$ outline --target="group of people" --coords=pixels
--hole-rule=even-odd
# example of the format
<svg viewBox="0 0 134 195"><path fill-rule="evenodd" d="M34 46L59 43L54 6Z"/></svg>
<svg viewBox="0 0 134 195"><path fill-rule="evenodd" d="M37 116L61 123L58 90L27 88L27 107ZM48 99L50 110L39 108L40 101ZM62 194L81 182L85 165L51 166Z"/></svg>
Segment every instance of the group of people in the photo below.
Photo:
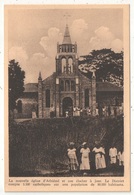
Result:
<svg viewBox="0 0 134 195"><path fill-rule="evenodd" d="M84 171L84 175L86 170L87 171L91 170L91 168L90 163L91 165L90 157L90 153L94 153L95 159L95 169L98 170L102 169L101 170L106 168L105 151L104 147L98 144L92 149L92 152L90 149L87 145L87 144L85 141L81 146L81 147L78 152L75 147L73 142L70 142L70 146L67 151L67 155L68 155L70 171L74 171L80 169L78 170ZM117 158L119 162L119 166L124 166L124 153L123 151L119 151L117 154L117 150L113 145L109 150L110 163L112 166L117 164ZM80 159L79 157L80 155Z"/></svg>
<svg viewBox="0 0 134 195"><path fill-rule="evenodd" d="M107 105L109 106L100 106L96 107L96 116L116 116L122 114L123 114L123 107L121 106L113 106ZM66 110L66 117L73 116L90 116L92 113L92 109L89 107L81 108L78 106L79 107L74 106L73 108L68 108L70 109Z"/></svg>
<svg viewBox="0 0 134 195"><path fill-rule="evenodd" d="M91 111L90 107L85 108L81 108L78 106L79 107L74 106L73 108L68 108L70 109L66 110L65 115L66 113L66 117L73 116L87 116L91 115Z"/></svg>

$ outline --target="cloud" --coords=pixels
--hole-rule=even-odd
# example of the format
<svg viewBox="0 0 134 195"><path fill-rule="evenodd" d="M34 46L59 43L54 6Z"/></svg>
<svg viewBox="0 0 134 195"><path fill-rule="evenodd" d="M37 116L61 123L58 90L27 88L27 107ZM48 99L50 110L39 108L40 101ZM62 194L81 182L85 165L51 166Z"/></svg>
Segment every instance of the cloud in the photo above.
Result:
<svg viewBox="0 0 134 195"><path fill-rule="evenodd" d="M47 32L47 36L43 36L40 40L39 45L41 45L43 49L43 51L37 53L33 53L29 58L26 50L22 47L17 46L15 47L11 47L9 51L9 60L14 59L19 62L22 68L25 72L26 74L25 83L30 82L37 82L39 73L40 70L42 74L42 78L44 79L50 75L55 71L55 58L57 51L57 42L62 43L63 37L63 35L59 29L55 27L50 27ZM121 40L116 37L115 36L110 30L108 27L102 26L95 30L94 32L94 36L90 38L89 29L88 25L84 19L77 19L76 21L75 19L69 29L72 41L72 43L77 42L78 50L79 55L87 54L92 50L94 49L111 48L116 52L118 52L122 50L123 45Z"/></svg>
<svg viewBox="0 0 134 195"><path fill-rule="evenodd" d="M8 58L9 56L9 60L10 60L14 59L20 63L21 67L25 67L28 59L28 56L25 50L21 47L15 46L17 47L12 47L9 49L9 53L7 54L9 54Z"/></svg>
<svg viewBox="0 0 134 195"><path fill-rule="evenodd" d="M57 49L56 44L57 46L57 42L61 42L61 41L63 38L62 33L60 33L60 30L58 28L54 27L50 28L48 30L48 35L41 38L40 43L40 45L44 48L45 52L48 57L54 57L52 56L56 55Z"/></svg>
<svg viewBox="0 0 134 195"><path fill-rule="evenodd" d="M95 33L98 39L99 38L100 40L109 41L110 41L114 39L114 36L112 32L110 32L109 28L103 26L99 27L96 31L95 29Z"/></svg>
<svg viewBox="0 0 134 195"><path fill-rule="evenodd" d="M89 45L90 51L94 49L98 50L96 49L110 48L116 52L118 52L122 50L122 40L116 38L114 34L112 33L108 27L102 26L100 27L94 31L95 35L96 36L91 37L89 43Z"/></svg>
<svg viewBox="0 0 134 195"><path fill-rule="evenodd" d="M41 71L43 80L45 78L52 73L49 65L49 58L43 53L34 53L29 60L27 64L27 70L26 77L28 78L28 82L37 82L39 73L39 71Z"/></svg>
<svg viewBox="0 0 134 195"><path fill-rule="evenodd" d="M20 66L22 69L23 70L25 71L25 79L24 81L25 83L29 81L29 79L27 75L29 75L28 72L29 74L28 65L29 59L27 54L25 50L24 51L23 47L15 46L13 48L12 46L9 50L8 55L8 59L9 61L13 59L15 59L16 62L19 62Z"/></svg>
<svg viewBox="0 0 134 195"><path fill-rule="evenodd" d="M88 29L88 25L84 19L77 19L76 21L75 19L70 27L70 29L71 39L74 44L75 40L77 43L78 49L78 53L82 55L82 54L86 54L87 51L84 50L87 49L88 45L89 37Z"/></svg>
<svg viewBox="0 0 134 195"><path fill-rule="evenodd" d="M119 52L123 50L123 43L120 39L116 39L114 40L113 40L111 44L111 48L116 52Z"/></svg>
<svg viewBox="0 0 134 195"><path fill-rule="evenodd" d="M76 38L75 39L81 38L81 34L82 36L88 29L88 25L85 21L84 19L76 19L78 20L74 20L72 24L70 29L71 33L71 36L74 38L72 39ZM77 39L76 41L78 41Z"/></svg>

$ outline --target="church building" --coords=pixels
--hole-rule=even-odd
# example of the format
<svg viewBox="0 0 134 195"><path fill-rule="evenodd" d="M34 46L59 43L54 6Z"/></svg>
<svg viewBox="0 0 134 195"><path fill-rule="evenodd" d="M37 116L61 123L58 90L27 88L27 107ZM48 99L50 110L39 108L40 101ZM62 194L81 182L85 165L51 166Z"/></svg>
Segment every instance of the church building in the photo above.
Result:
<svg viewBox="0 0 134 195"><path fill-rule="evenodd" d="M82 74L78 68L78 62L77 45L76 43L72 43L69 31L68 25L66 25L62 44L57 43L57 53L55 59L55 70L57 71L47 78L43 80L40 71L38 79L38 83L29 83L24 86L25 88L23 95L17 101L17 118L31 118L33 109L37 114L37 118L46 118L51 117L49 116L52 108L56 117L60 117L65 116L66 110L76 107L81 109L89 107L91 110L91 115L96 115L96 109L98 106L98 104L116 106L118 97L118 104L121 105L123 101L123 89L112 84L107 82L96 82L95 72L93 72L91 78L88 78Z"/></svg>

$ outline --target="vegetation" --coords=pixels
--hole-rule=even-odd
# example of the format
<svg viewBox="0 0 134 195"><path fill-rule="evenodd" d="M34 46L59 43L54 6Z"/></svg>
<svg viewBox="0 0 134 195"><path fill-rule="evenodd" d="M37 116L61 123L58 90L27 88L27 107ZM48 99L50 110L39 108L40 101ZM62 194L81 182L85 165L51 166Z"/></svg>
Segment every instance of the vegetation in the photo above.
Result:
<svg viewBox="0 0 134 195"><path fill-rule="evenodd" d="M14 59L10 61L9 62L8 67L9 83L9 109L12 110L16 107L16 100L20 97L24 90L24 83L25 73L21 68L18 62L17 63Z"/></svg>
<svg viewBox="0 0 134 195"><path fill-rule="evenodd" d="M97 81L106 81L111 82L119 86L123 86L123 52L117 53L116 53L110 49L103 49L99 50L93 50L89 55L81 56L80 60L79 61L79 69L85 76L90 77L91 77L92 71L96 71L96 77Z"/></svg>
<svg viewBox="0 0 134 195"><path fill-rule="evenodd" d="M35 175L37 170L41 170L53 172L68 171L68 166L67 149L69 145L69 142L73 141L75 143L75 147L78 149L85 140L92 151L96 140L103 144L105 148L106 152L106 159L108 163L108 151L112 144L114 143L118 150L121 150L123 146L123 119L122 115L117 117L112 117L102 118L98 117L82 118L78 117L70 118L39 119L37 120L27 121L20 123L14 123L10 124L9 141L9 152L10 172L10 176L25 176L29 173ZM94 157L91 156L91 163L94 164Z"/></svg>

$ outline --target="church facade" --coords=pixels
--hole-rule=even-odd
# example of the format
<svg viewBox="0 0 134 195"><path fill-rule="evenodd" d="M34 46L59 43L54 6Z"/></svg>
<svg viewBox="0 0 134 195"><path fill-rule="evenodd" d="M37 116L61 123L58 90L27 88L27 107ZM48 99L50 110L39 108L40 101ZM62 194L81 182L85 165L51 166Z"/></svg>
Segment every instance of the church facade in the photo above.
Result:
<svg viewBox="0 0 134 195"><path fill-rule="evenodd" d="M109 105L117 106L115 102L118 96L118 101L121 106L123 99L123 92L122 88L116 86L109 83L101 82L96 82L95 72L93 72L91 78L86 77L79 71L78 66L78 62L77 45L76 43L72 44L68 26L66 24L64 36L62 44L57 43L57 53L55 59L56 72L47 78L43 80L40 72L39 74L38 83L30 83L25 85L25 90L22 96L17 101L17 118L28 118L31 116L33 109L37 114L37 118L46 118L50 117L51 110L53 110L56 117L60 117L65 116L65 114L68 109L76 107L81 109L89 107L91 110L91 115L96 115L96 109L98 106L98 104Z"/></svg>

